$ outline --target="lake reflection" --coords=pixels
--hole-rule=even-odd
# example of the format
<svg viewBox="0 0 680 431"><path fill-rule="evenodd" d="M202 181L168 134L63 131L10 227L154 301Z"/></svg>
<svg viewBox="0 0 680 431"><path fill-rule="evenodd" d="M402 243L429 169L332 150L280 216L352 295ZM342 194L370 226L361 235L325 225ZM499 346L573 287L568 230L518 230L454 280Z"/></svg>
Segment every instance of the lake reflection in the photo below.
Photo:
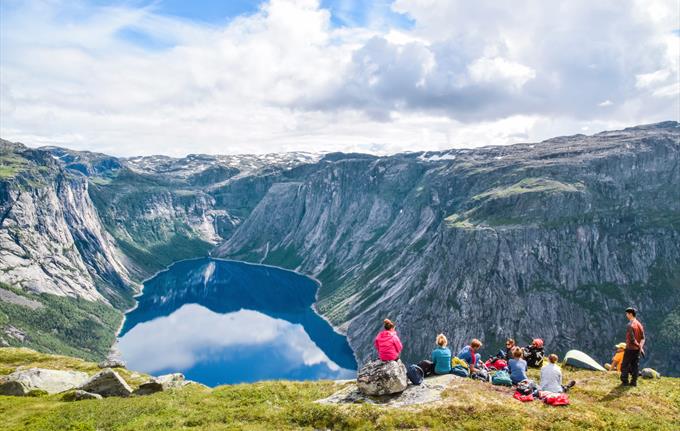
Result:
<svg viewBox="0 0 680 431"><path fill-rule="evenodd" d="M157 375L177 371L183 372L188 378L212 386L220 384L276 379L308 380L354 378L356 363L345 338L337 333L311 309L317 286L311 279L288 271L263 266L207 259L179 262L147 282L137 308L129 313L119 339L119 350L130 368Z"/></svg>

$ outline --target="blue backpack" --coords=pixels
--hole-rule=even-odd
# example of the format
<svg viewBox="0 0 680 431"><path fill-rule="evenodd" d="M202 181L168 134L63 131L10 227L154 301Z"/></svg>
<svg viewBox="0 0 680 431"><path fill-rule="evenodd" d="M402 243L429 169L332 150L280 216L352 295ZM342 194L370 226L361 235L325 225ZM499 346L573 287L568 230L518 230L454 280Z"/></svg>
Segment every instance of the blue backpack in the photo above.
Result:
<svg viewBox="0 0 680 431"><path fill-rule="evenodd" d="M407 369L407 376L411 383L415 385L419 385L423 382L424 376L424 372L417 364L411 364Z"/></svg>
<svg viewBox="0 0 680 431"><path fill-rule="evenodd" d="M495 373L491 379L492 385L508 386L512 386L512 381L510 377L509 373L503 370L500 370Z"/></svg>
<svg viewBox="0 0 680 431"><path fill-rule="evenodd" d="M464 377L469 377L469 370L460 365L456 365L451 369L451 373L457 376Z"/></svg>

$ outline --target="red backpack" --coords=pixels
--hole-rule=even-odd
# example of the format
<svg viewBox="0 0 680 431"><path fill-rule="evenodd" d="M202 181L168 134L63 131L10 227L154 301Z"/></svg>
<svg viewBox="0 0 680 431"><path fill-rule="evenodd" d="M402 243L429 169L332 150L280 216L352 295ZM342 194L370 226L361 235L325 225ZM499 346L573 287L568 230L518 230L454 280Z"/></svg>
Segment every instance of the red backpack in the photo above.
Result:
<svg viewBox="0 0 680 431"><path fill-rule="evenodd" d="M558 406L569 405L569 399L566 393L553 393L548 395L544 398L544 402L549 405Z"/></svg>

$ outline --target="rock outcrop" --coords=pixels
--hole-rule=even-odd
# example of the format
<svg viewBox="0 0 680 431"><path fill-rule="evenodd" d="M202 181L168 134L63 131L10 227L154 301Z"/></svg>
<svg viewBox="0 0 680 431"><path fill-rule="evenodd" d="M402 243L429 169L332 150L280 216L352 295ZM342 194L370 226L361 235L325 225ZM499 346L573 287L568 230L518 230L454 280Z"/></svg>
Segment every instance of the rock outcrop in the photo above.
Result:
<svg viewBox="0 0 680 431"><path fill-rule="evenodd" d="M63 392L72 389L81 385L88 380L88 374L81 372L56 370L36 368L16 371L7 376L0 378L0 395L6 395L23 396L27 395L32 391L43 391L49 394L53 394Z"/></svg>
<svg viewBox="0 0 680 431"><path fill-rule="evenodd" d="M138 389L134 391L134 395L147 395L171 389L181 388L193 382L186 380L184 375L181 373L174 373L156 377L140 385Z"/></svg>
<svg viewBox="0 0 680 431"><path fill-rule="evenodd" d="M373 396L388 395L402 392L407 388L408 382L405 367L401 360L393 361L386 361L376 360L368 363L359 370L357 377L357 387L363 394Z"/></svg>
<svg viewBox="0 0 680 431"><path fill-rule="evenodd" d="M379 396L369 396L361 392L356 384L351 383L329 397L316 401L322 404L345 404L362 403L382 405L397 408L416 405L426 404L436 402L441 400L442 392L449 387L454 380L461 379L450 374L445 375L435 376L426 378L421 385L409 385L402 392L395 394Z"/></svg>
<svg viewBox="0 0 680 431"><path fill-rule="evenodd" d="M112 397L110 396L125 397L130 396L133 392L131 388L121 376L113 370L109 368L106 368L92 377L78 389L88 392L98 394L104 397Z"/></svg>

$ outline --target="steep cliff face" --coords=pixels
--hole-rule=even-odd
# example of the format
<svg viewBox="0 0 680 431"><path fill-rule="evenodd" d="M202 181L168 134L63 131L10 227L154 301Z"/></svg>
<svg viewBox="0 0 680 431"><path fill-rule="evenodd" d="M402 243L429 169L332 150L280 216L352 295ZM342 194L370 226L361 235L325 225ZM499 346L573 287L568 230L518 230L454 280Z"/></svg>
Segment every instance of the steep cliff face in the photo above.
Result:
<svg viewBox="0 0 680 431"><path fill-rule="evenodd" d="M4 141L1 171L0 281L25 289L110 302L121 310L129 303L132 284L177 260L209 254L282 266L315 276L322 282L315 308L346 335L361 362L372 355L372 338L384 316L395 319L406 346L404 356L409 362L429 355L435 334L443 331L457 348L473 336L483 338L489 355L510 335L523 342L540 335L557 352L579 347L603 361L611 354L612 345L622 340L625 321L621 310L632 304L638 307L649 332L649 355L652 366L680 374L680 191L680 128L676 121L593 135L558 138L535 144L377 157L359 154L234 156L143 157L119 160L105 155L52 148L33 150Z"/></svg>
<svg viewBox="0 0 680 431"><path fill-rule="evenodd" d="M384 316L395 319L406 345L405 356L409 361L427 356L437 332L445 332L456 347L475 335L496 348L507 335L525 341L539 335L557 352L580 347L603 360L610 354L613 343L622 339L625 320L621 310L633 303L650 329L649 346L651 363L665 370L679 372L680 356L676 335L666 329L677 324L680 299L680 138L677 123L664 124L596 135L554 139L540 144L396 156L376 159L354 158L331 162L303 182L273 187L235 235L218 249L218 254L295 268L318 277L323 282L316 307L346 332L360 360L367 360L372 354L372 338Z"/></svg>
<svg viewBox="0 0 680 431"><path fill-rule="evenodd" d="M2 216L0 234L0 270L2 274L2 281L29 291L97 300L129 303L129 288L132 284L125 266L124 259L115 246L113 239L102 227L99 217L88 195L88 182L81 176L71 175L65 171L45 152L19 148L18 151L3 152L2 160L10 160L15 171L0 183L2 190Z"/></svg>

